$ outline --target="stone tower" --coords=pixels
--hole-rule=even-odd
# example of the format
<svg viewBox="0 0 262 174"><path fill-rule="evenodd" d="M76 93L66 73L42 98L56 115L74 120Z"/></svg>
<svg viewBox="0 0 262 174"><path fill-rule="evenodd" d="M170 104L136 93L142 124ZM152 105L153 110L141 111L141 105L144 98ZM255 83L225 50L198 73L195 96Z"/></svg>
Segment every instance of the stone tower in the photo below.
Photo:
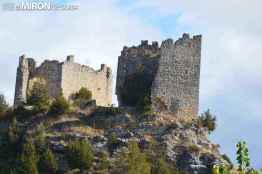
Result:
<svg viewBox="0 0 262 174"><path fill-rule="evenodd" d="M34 71L35 67L36 64L34 60L30 58L26 58L25 54L19 57L19 65L17 69L16 83L15 90L15 94L14 105L17 106L23 104L27 99L27 91L28 83L30 75Z"/></svg>
<svg viewBox="0 0 262 174"><path fill-rule="evenodd" d="M83 87L87 88L92 92L92 96L96 101L98 105L103 106L110 106L112 103L112 73L111 68L102 63L100 70L95 70L91 67L79 64L74 61L74 55L68 55L65 62L61 62L54 60L45 60L38 68L33 58L26 58L24 54L19 60L19 65L17 69L16 86L15 90L15 94L14 105L17 106L27 101L27 96L32 88L35 82L43 82L46 84L49 96L52 98L54 98L63 93L64 97L69 100L72 99L72 95L79 91Z"/></svg>
<svg viewBox="0 0 262 174"><path fill-rule="evenodd" d="M199 94L200 69L201 59L201 36L195 36L192 38L187 34L183 34L182 38L180 38L175 42L171 39L165 40L159 49L157 42L153 42L150 46L147 41L143 41L140 45L136 47L134 46L129 48L125 47L119 57L116 90L120 106L125 106L134 104L138 102L140 96L144 97L144 96L149 95L154 109L157 111L163 109L173 113L178 116L196 116L198 112ZM134 90L139 92L139 96L132 99L133 103L129 103L130 98L126 97L125 93L130 93L124 89L132 90L132 87L138 88ZM133 77L143 77L144 83L139 84L139 87L132 85L136 83L137 78ZM147 92L143 94L138 91L140 91ZM132 81L131 85L127 82Z"/></svg>

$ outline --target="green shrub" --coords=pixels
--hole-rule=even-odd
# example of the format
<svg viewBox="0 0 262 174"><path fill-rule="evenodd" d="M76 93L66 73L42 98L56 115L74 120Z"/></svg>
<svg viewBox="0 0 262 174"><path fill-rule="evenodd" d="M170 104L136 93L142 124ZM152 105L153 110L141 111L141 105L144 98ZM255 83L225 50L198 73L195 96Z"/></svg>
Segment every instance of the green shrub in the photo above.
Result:
<svg viewBox="0 0 262 174"><path fill-rule="evenodd" d="M53 102L50 108L50 112L48 113L53 114L63 114L69 111L70 106L67 100L61 95L62 96L58 96Z"/></svg>
<svg viewBox="0 0 262 174"><path fill-rule="evenodd" d="M21 158L22 168L23 174L38 174L38 170L37 166L38 160L38 156L34 145L32 141L32 139L28 139L30 140L25 144L24 144L22 153Z"/></svg>
<svg viewBox="0 0 262 174"><path fill-rule="evenodd" d="M170 174L172 173L170 168L169 166L164 159L161 158L157 160L155 165L152 166L152 169L151 174Z"/></svg>
<svg viewBox="0 0 262 174"><path fill-rule="evenodd" d="M228 162L230 169L234 168L233 167L233 164L229 157L225 154L223 154L222 157L226 162Z"/></svg>
<svg viewBox="0 0 262 174"><path fill-rule="evenodd" d="M117 140L117 135L114 133L110 134L110 135L108 139L108 144L107 142L108 151L111 153L109 154L113 154L114 150L118 147L119 143L118 138Z"/></svg>
<svg viewBox="0 0 262 174"><path fill-rule="evenodd" d="M136 173L143 174L150 174L151 168L150 164L148 162L145 154L141 152L139 148L137 143L135 142L130 142L128 145L128 151L129 151L127 159L128 167L128 174L138 174Z"/></svg>
<svg viewBox="0 0 262 174"><path fill-rule="evenodd" d="M28 104L34 107L34 110L37 112L43 112L48 111L50 105L48 91L46 85L43 85L45 84L39 82L35 82L30 93L28 97L27 104Z"/></svg>
<svg viewBox="0 0 262 174"><path fill-rule="evenodd" d="M9 143L14 144L18 142L20 137L20 132L18 127L16 118L13 118L10 124L9 123L8 132L8 137Z"/></svg>
<svg viewBox="0 0 262 174"><path fill-rule="evenodd" d="M52 152L48 147L42 154L41 153L40 159L38 164L40 172L42 173L55 174L58 168L57 162L55 158L53 153Z"/></svg>
<svg viewBox="0 0 262 174"><path fill-rule="evenodd" d="M201 115L198 119L198 125L202 127L206 127L210 133L211 132L214 131L216 128L216 117L211 114L209 108L207 111L202 114Z"/></svg>
<svg viewBox="0 0 262 174"><path fill-rule="evenodd" d="M109 168L110 166L110 162L108 158L108 154L104 152L101 152L98 157L99 157L99 161L98 168L100 170L105 170Z"/></svg>
<svg viewBox="0 0 262 174"><path fill-rule="evenodd" d="M139 101L137 105L137 110L143 114L144 115L153 115L152 103L149 95L146 96Z"/></svg>
<svg viewBox="0 0 262 174"><path fill-rule="evenodd" d="M156 97L155 99L154 97L154 105L156 106L157 110L161 112L162 111L164 111L168 109L166 104L160 97Z"/></svg>
<svg viewBox="0 0 262 174"><path fill-rule="evenodd" d="M92 164L93 159L94 157L92 149L90 144L86 141L82 140L83 141L77 141L71 142L68 146L67 155L69 164L72 169L76 169L77 168L81 170L89 170Z"/></svg>
<svg viewBox="0 0 262 174"><path fill-rule="evenodd" d="M79 90L80 91L75 94L75 99L87 100L91 100L92 98L92 92L86 88L83 87Z"/></svg>
<svg viewBox="0 0 262 174"><path fill-rule="evenodd" d="M221 165L219 166L214 166L212 170L212 174L231 174L229 167L225 165Z"/></svg>
<svg viewBox="0 0 262 174"><path fill-rule="evenodd" d="M116 107L102 107L100 106L96 108L95 113L95 114L108 115L114 115L121 114L122 112L122 110L120 108Z"/></svg>
<svg viewBox="0 0 262 174"><path fill-rule="evenodd" d="M139 174L150 174L151 172L151 168L150 164L147 160L146 154L141 152L138 146L137 142L129 142L128 147L128 152L122 152L122 153L119 158L116 162L115 170L117 171L113 173L118 173Z"/></svg>

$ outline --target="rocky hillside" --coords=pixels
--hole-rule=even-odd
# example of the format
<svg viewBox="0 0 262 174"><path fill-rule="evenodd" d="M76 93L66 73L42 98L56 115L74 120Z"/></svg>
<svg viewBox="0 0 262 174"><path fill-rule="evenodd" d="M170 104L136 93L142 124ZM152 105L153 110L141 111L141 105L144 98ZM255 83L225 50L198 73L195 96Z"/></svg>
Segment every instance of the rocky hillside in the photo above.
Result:
<svg viewBox="0 0 262 174"><path fill-rule="evenodd" d="M124 152L128 152L130 142L137 142L139 149L152 159L163 158L168 166L178 171L190 174L210 174L213 166L222 162L227 163L219 152L217 145L208 140L208 136L209 132L208 128L199 123L199 118L192 119L178 118L171 114L167 113L150 114L146 115L138 112L133 108L113 108L97 107L93 105L80 108L76 108L70 112L62 114L37 114L26 119L22 119L15 125L24 130L23 139L31 136L35 144L41 144L39 141L48 146L52 151L58 163L58 173L77 173L80 171L71 167L68 160L67 151L69 145L72 141L83 140L89 142L94 155L94 159L89 169L80 172L99 173L127 173L127 171L117 172L116 170L121 156ZM101 154L106 154L105 158L108 162L108 167L102 170L100 166Z"/></svg>

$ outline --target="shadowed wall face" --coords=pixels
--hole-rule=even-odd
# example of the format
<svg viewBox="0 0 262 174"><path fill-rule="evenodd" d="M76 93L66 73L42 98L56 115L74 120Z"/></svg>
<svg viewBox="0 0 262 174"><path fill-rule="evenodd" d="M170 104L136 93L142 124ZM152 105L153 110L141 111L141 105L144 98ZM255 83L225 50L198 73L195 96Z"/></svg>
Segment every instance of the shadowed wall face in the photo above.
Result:
<svg viewBox="0 0 262 174"><path fill-rule="evenodd" d="M150 46L147 41L142 41L140 45L136 47L134 46L129 48L125 47L124 48L118 60L117 80L116 87L116 92L118 99L118 104L121 106L136 106L140 99L143 99L146 95L150 96L151 88L152 84L158 68L158 64L160 56L160 49L158 46L157 42L153 42Z"/></svg>

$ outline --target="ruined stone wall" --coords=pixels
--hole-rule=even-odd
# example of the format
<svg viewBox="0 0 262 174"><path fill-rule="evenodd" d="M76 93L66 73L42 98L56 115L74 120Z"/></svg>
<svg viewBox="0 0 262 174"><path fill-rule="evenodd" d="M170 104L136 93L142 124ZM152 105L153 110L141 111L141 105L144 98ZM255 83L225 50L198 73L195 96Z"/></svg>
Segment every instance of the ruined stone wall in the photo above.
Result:
<svg viewBox="0 0 262 174"><path fill-rule="evenodd" d="M198 112L199 94L200 65L201 57L201 36L194 36L192 39L188 34L184 34L183 37L178 40L174 43L171 39L164 41L161 46L161 56L157 73L155 79L153 83L151 94L151 99L156 107L157 103L154 101L158 96L167 106L168 110L174 112L178 116L196 116Z"/></svg>
<svg viewBox="0 0 262 174"><path fill-rule="evenodd" d="M74 63L72 59L68 60L62 64L62 75L61 84L64 96L68 99L70 99L71 95L77 92L82 88L80 87L85 87L91 91L92 91L92 98L96 100L97 104L103 106L110 106L112 103L112 73L110 68L105 65L101 65L101 69L97 71L87 66L84 66L77 63Z"/></svg>
<svg viewBox="0 0 262 174"><path fill-rule="evenodd" d="M123 92L126 87L125 86L125 82L131 79L127 78L134 74L139 73L143 73L147 74L147 78L152 82L156 73L160 56L160 49L157 42L153 42L152 45L147 43L149 42L147 41L142 41L140 45L136 47L135 46L131 47L124 47L122 52L118 59L117 79L116 86L116 92L118 99L118 104L121 106L126 105L126 102L124 98L123 100ZM130 95L132 95L131 92Z"/></svg>
<svg viewBox="0 0 262 174"><path fill-rule="evenodd" d="M196 116L198 112L199 92L200 65L201 55L201 36L194 36L192 39L188 34L184 34L183 37L174 42L170 39L166 40L162 44L160 49L155 41L152 45L148 45L148 41L142 41L141 45L134 47L125 47L119 57L118 62L116 93L118 97L119 106L125 106L126 104L123 98L123 94L127 88L126 82L136 83L129 77L138 72L141 72L149 75L152 82L150 86L149 91L153 105L153 108L157 111L164 108L164 110L170 111L178 116ZM138 89L136 93L139 93Z"/></svg>
<svg viewBox="0 0 262 174"><path fill-rule="evenodd" d="M92 92L93 96L92 98L96 100L98 105L104 106L108 106L112 104L112 73L110 68L105 65L101 65L101 70L96 71L91 68L74 62L74 56L68 56L66 62L51 61L47 60L42 63L39 67L35 68L35 60L26 58L22 55L17 71L17 75L15 97L15 106L19 105L26 101L27 97L35 82L44 81L47 86L49 96L53 98L58 96L62 91L64 96L68 99L82 87L86 87Z"/></svg>
<svg viewBox="0 0 262 174"><path fill-rule="evenodd" d="M28 83L30 76L34 70L36 64L34 60L26 57L27 56L23 55L19 58L19 65L17 69L16 82L15 88L15 92L14 105L17 106L26 102L27 98L27 91Z"/></svg>
<svg viewBox="0 0 262 174"><path fill-rule="evenodd" d="M40 66L36 68L34 72L30 78L29 83L29 85L28 92L32 86L35 80L33 79L37 78L41 78L45 79L48 90L49 96L54 98L60 95L61 89L61 83L62 67L60 62L58 61L53 61L45 60Z"/></svg>

